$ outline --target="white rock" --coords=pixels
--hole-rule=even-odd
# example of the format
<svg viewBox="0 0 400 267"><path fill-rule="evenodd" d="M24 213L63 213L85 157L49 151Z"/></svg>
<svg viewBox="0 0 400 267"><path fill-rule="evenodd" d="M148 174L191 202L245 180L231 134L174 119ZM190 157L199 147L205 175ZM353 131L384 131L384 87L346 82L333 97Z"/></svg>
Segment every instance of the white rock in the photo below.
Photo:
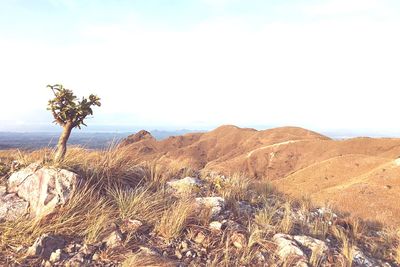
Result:
<svg viewBox="0 0 400 267"><path fill-rule="evenodd" d="M293 239L300 244L305 247L311 250L312 251L318 251L322 253L323 254L327 252L329 248L328 247L325 242L308 236L302 235L295 235L297 236L293 236Z"/></svg>
<svg viewBox="0 0 400 267"><path fill-rule="evenodd" d="M214 221L209 224L209 228L213 231L219 232L220 230L221 232L222 224L222 223L218 221Z"/></svg>
<svg viewBox="0 0 400 267"><path fill-rule="evenodd" d="M373 267L378 266L382 266L382 264L379 264L374 260L368 257L357 247L355 247L354 250L353 258L353 262L357 264L357 266Z"/></svg>
<svg viewBox="0 0 400 267"><path fill-rule="evenodd" d="M224 198L220 197L199 197L195 199L195 205L197 210L200 210L204 208L208 208L211 210L211 214L213 217L216 216L221 213L221 212L225 207L225 202Z"/></svg>
<svg viewBox="0 0 400 267"><path fill-rule="evenodd" d="M66 242L65 241L65 240L60 237L54 236L48 234L44 234L36 240L32 246L28 248L27 255L30 256L37 256L41 257L45 259L49 259L53 252L64 247Z"/></svg>
<svg viewBox="0 0 400 267"><path fill-rule="evenodd" d="M128 225L129 230L133 232L138 230L142 225L143 227L143 223L141 221L133 219L129 219L127 222L127 227Z"/></svg>
<svg viewBox="0 0 400 267"><path fill-rule="evenodd" d="M305 267L308 266L308 261L307 257L304 253L299 247L295 241L292 236L284 234L275 234L272 239L277 246L277 250L276 253L282 262L289 262L289 261L294 263L296 264L291 266Z"/></svg>
<svg viewBox="0 0 400 267"><path fill-rule="evenodd" d="M57 249L56 251L52 252L52 255L51 253L49 261L53 263L55 263L59 261L60 261L61 257L61 249Z"/></svg>
<svg viewBox="0 0 400 267"><path fill-rule="evenodd" d="M123 238L122 233L118 230L116 230L110 233L110 235L103 241L105 242L107 247L112 248L116 247L122 244Z"/></svg>
<svg viewBox="0 0 400 267"><path fill-rule="evenodd" d="M30 215L33 217L41 217L53 211L55 207L66 202L69 198L72 192L76 186L77 178L76 174L67 170L54 168L55 167L44 167L40 168L38 164L32 164L27 167L19 171L12 174L8 181L8 193L15 193L20 197L29 203L30 211Z"/></svg>
<svg viewBox="0 0 400 267"><path fill-rule="evenodd" d="M177 180L173 180L166 183L170 188L174 189L176 193L180 194L185 193L189 193L193 191L195 189L200 187L202 183L201 182L199 179L190 177L185 177L185 178Z"/></svg>

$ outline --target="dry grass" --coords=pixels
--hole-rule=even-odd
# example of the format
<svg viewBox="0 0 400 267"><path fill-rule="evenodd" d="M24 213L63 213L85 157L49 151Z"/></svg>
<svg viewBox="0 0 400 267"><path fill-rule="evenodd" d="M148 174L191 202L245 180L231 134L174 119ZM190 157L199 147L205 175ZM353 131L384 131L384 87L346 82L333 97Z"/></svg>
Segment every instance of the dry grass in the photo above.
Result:
<svg viewBox="0 0 400 267"><path fill-rule="evenodd" d="M255 215L254 222L259 226L266 230L270 229L273 227L274 223L274 217L276 217L276 213L277 209L276 207L264 207L264 208L258 211Z"/></svg>
<svg viewBox="0 0 400 267"><path fill-rule="evenodd" d="M250 179L240 174L237 173L222 181L221 187L219 191L228 203L232 203L245 200L248 200L249 194L249 190L248 190L251 182Z"/></svg>
<svg viewBox="0 0 400 267"><path fill-rule="evenodd" d="M160 215L164 210L167 205L168 198L164 192L160 191L153 192L149 187L139 187L135 189L123 189L116 187L116 188L109 190L109 194L112 198L112 200L118 211L118 217L124 220L127 219L134 219L142 221L151 224L153 224L160 220Z"/></svg>
<svg viewBox="0 0 400 267"><path fill-rule="evenodd" d="M146 255L142 253L135 253L130 255L122 262L121 266L124 267L150 267L148 266L157 267L175 267L176 265L177 264L164 258L158 256Z"/></svg>
<svg viewBox="0 0 400 267"><path fill-rule="evenodd" d="M398 244L395 249L395 257L394 259L396 263L400 265L400 244Z"/></svg>
<svg viewBox="0 0 400 267"><path fill-rule="evenodd" d="M11 253L17 259L24 258L21 254L8 248L15 248L22 246L26 247L31 245L37 238L46 233L51 233L56 235L60 235L68 237L78 237L92 242L97 240L99 236L105 228L104 223L112 223L114 216L114 212L110 206L109 201L96 194L93 189L85 187L80 191L75 193L69 201L54 212L40 220L34 220L23 218L13 222L6 222L0 223L0 253Z"/></svg>
<svg viewBox="0 0 400 267"><path fill-rule="evenodd" d="M342 247L341 251L343 256L344 257L346 266L352 266L353 261L354 257L355 249L353 242L350 238L345 232L345 231L340 228L336 226L332 228L332 232L336 239L341 243Z"/></svg>
<svg viewBox="0 0 400 267"><path fill-rule="evenodd" d="M159 221L155 225L155 231L160 235L168 240L171 240L179 236L188 224L190 218L193 214L193 205L191 200L187 199L178 200L174 203L170 205L163 213Z"/></svg>
<svg viewBox="0 0 400 267"><path fill-rule="evenodd" d="M292 202L288 201L284 204L283 209L283 216L279 224L278 229L283 233L290 234L292 230L294 222L293 223L292 212L291 203Z"/></svg>
<svg viewBox="0 0 400 267"><path fill-rule="evenodd" d="M210 210L204 209L198 214L193 214L193 199L176 199L165 191L166 180L172 177L177 178L198 174L186 164L178 165L169 170L157 160L139 165L136 159L132 159L128 150L113 146L108 149L99 151L93 151L78 147L69 148L66 159L58 166L77 172L83 180L68 202L43 219L34 221L23 218L13 222L0 222L0 265L9 265L8 256L14 257L13 263L21 263L23 256L17 251L20 246L28 247L42 234L49 233L79 240L89 244L101 241L112 223L120 223L129 219L135 219L143 222L158 235L158 241L167 246L185 236L191 240L195 237L199 230L207 234L207 239L204 244L210 259L208 266L257 266L257 259L260 251L270 257L267 261L274 263L273 252L275 246L268 241L274 233L298 233L309 234L322 240L333 235L340 245L345 265L350 266L354 255L354 246L360 242L368 243L369 247L377 246L375 256L400 262L400 237L396 236L394 230L387 230L382 236L373 238L366 236L368 226L358 220L349 220L350 227L348 231L336 226L332 226L328 223L333 217L313 219L309 211L313 208L309 201L304 200L294 203L281 196L269 182L254 182L238 173L229 178L205 180L206 184L201 194L209 196L223 196L233 217L245 230L246 241L242 249L235 248L231 243L232 231L224 229L219 234L211 233L207 228L211 218ZM157 257L134 252L143 242L153 238L146 234L142 239L135 236L125 238L129 241L130 252L121 266L175 266L173 262ZM44 164L51 164L52 151L48 148L32 152L0 152L0 158L10 161L16 159L23 165L38 161ZM256 207L255 213L244 217L236 213L238 201L246 201ZM316 250L311 253L310 263L314 266L322 265L321 252ZM101 255L105 259L122 256L112 250L103 250ZM296 228L299 223L293 216L296 211L305 216L300 229Z"/></svg>

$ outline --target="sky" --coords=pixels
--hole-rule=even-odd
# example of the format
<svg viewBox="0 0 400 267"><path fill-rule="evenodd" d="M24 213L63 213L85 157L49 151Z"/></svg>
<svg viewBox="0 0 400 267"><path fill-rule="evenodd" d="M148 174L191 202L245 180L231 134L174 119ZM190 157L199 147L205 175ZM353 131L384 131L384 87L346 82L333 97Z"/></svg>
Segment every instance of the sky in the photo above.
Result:
<svg viewBox="0 0 400 267"><path fill-rule="evenodd" d="M124 130L133 128L185 129L209 129L222 124L233 124L245 127L270 127L293 125L320 131L341 130L356 132L400 133L399 113L400 65L400 1L396 0L209 0L144 0L138 1L50 0L0 0L0 131L24 130L28 131L49 129L52 124L51 114L45 108L52 95L46 85L60 83L74 91L77 96L86 96L93 92L102 98L102 107L94 109L94 116L87 120L90 129Z"/></svg>

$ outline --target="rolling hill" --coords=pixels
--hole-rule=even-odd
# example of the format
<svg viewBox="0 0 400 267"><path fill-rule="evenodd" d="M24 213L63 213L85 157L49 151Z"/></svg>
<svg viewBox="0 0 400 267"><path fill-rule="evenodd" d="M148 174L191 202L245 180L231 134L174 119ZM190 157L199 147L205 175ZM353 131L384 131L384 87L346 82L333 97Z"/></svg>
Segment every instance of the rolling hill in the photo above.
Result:
<svg viewBox="0 0 400 267"><path fill-rule="evenodd" d="M120 145L130 150L131 155L143 161L156 159L165 164L188 166L199 170L216 171L225 174L230 174L238 172L244 173L255 179L264 179L271 180L276 187L283 192L298 198L308 197L315 202L324 204L328 203L343 211L352 213L364 219L381 222L387 224L400 224L400 208L397 203L400 196L400 167L397 159L400 155L400 139L386 138L356 138L341 140L334 140L315 132L296 127L284 127L260 131L228 125L206 133L194 133L171 137L158 141L145 131L127 137Z"/></svg>

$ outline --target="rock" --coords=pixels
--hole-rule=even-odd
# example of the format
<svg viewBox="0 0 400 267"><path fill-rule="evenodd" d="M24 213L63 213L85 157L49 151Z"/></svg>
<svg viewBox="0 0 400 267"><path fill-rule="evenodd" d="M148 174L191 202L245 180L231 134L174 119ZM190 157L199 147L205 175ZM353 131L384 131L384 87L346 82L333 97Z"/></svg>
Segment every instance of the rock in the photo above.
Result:
<svg viewBox="0 0 400 267"><path fill-rule="evenodd" d="M232 245L239 249L241 249L246 246L246 238L243 233L234 232L231 237Z"/></svg>
<svg viewBox="0 0 400 267"><path fill-rule="evenodd" d="M220 197L199 197L195 199L195 202L196 210L200 210L204 208L209 208L211 211L211 216L214 217L220 214L221 212L225 207L225 202L224 198Z"/></svg>
<svg viewBox="0 0 400 267"><path fill-rule="evenodd" d="M129 219L128 221L128 225L132 231L135 231L143 225L144 224L140 221L138 220L133 220Z"/></svg>
<svg viewBox="0 0 400 267"><path fill-rule="evenodd" d="M317 208L316 210L311 212L311 214L315 219L315 217L320 218L322 218L326 220L333 220L339 217L330 209L325 207L320 207L322 208Z"/></svg>
<svg viewBox="0 0 400 267"><path fill-rule="evenodd" d="M175 255L178 259L182 259L183 256L182 255L180 251L178 250L175 251Z"/></svg>
<svg viewBox="0 0 400 267"><path fill-rule="evenodd" d="M168 187L169 186L171 188L178 194L192 193L194 191L199 188L202 184L200 180L197 178L188 177L181 179L177 180L173 180L166 183Z"/></svg>
<svg viewBox="0 0 400 267"><path fill-rule="evenodd" d="M110 248L114 248L121 245L123 240L123 238L122 233L118 230L114 230L114 231L110 233L110 235L102 242L105 242L107 247Z"/></svg>
<svg viewBox="0 0 400 267"><path fill-rule="evenodd" d="M51 253L49 260L50 262L55 263L59 261L60 261L61 257L61 249L57 249L57 250Z"/></svg>
<svg viewBox="0 0 400 267"><path fill-rule="evenodd" d="M94 253L98 248L94 245L92 245L84 244L79 250L79 252L81 252L85 254L86 255L90 255Z"/></svg>
<svg viewBox="0 0 400 267"><path fill-rule="evenodd" d="M183 250L187 250L188 248L188 243L186 241L182 241L181 244L181 249Z"/></svg>
<svg viewBox="0 0 400 267"><path fill-rule="evenodd" d="M40 168L39 164L34 163L25 168L13 173L8 180L8 193L16 193L21 198L29 203L31 217L41 217L53 211L56 206L63 204L68 200L77 183L77 175L74 173L67 170L54 168L55 167L44 167Z"/></svg>
<svg viewBox="0 0 400 267"><path fill-rule="evenodd" d="M383 263L375 261L375 260L368 257L357 247L354 248L353 261L356 266L374 267L377 266L383 266Z"/></svg>
<svg viewBox="0 0 400 267"><path fill-rule="evenodd" d="M87 260L85 260L85 254L81 252L80 252L76 254L65 263L65 266L68 267L86 266L87 264L85 265L85 261L87 263Z"/></svg>
<svg viewBox="0 0 400 267"><path fill-rule="evenodd" d="M240 213L249 214L251 214L253 211L253 209L251 205L243 201L239 201L238 204L238 209Z"/></svg>
<svg viewBox="0 0 400 267"><path fill-rule="evenodd" d="M141 221L133 219L128 219L124 221L120 228L123 233L130 232L128 233L133 233L138 231L142 228L143 224Z"/></svg>
<svg viewBox="0 0 400 267"><path fill-rule="evenodd" d="M234 232L243 232L247 231L246 227L243 226L236 222L236 221L228 219L229 220L223 220L222 222L223 226L222 227L227 230Z"/></svg>
<svg viewBox="0 0 400 267"><path fill-rule="evenodd" d="M98 261L100 258L100 257L99 253L94 253L92 257L93 262L94 261Z"/></svg>
<svg viewBox="0 0 400 267"><path fill-rule="evenodd" d="M159 254L155 249L143 246L140 246L139 248L139 252L145 254L143 255L152 256L160 256L160 252Z"/></svg>
<svg viewBox="0 0 400 267"><path fill-rule="evenodd" d="M209 226L210 230L214 232L220 232L222 228L222 223L218 221L214 221L210 223Z"/></svg>
<svg viewBox="0 0 400 267"><path fill-rule="evenodd" d="M283 262L291 262L296 265L292 265L290 266L306 267L308 266L307 261L308 263L308 260L306 256L302 250L300 249L292 236L284 234L275 234L272 239L277 246L276 254L280 259Z"/></svg>
<svg viewBox="0 0 400 267"><path fill-rule="evenodd" d="M293 236L293 239L302 246L307 248L312 251L318 251L322 254L323 254L327 253L329 249L325 242L308 236L302 235L295 235L297 236Z"/></svg>
<svg viewBox="0 0 400 267"><path fill-rule="evenodd" d="M201 232L199 232L196 236L193 241L198 244L202 244L206 238L206 236Z"/></svg>
<svg viewBox="0 0 400 267"><path fill-rule="evenodd" d="M45 259L49 259L53 252L64 247L66 242L63 238L57 236L53 236L48 234L44 234L36 240L32 246L28 248L27 255L30 256L36 256L41 257Z"/></svg>
<svg viewBox="0 0 400 267"><path fill-rule="evenodd" d="M29 203L26 201L20 198L15 194L5 194L5 186L4 188L0 188L0 221L2 220L9 221L16 220L16 219L25 215L28 213Z"/></svg>
<svg viewBox="0 0 400 267"><path fill-rule="evenodd" d="M0 186L0 197L6 195L7 193L7 191L5 186Z"/></svg>

